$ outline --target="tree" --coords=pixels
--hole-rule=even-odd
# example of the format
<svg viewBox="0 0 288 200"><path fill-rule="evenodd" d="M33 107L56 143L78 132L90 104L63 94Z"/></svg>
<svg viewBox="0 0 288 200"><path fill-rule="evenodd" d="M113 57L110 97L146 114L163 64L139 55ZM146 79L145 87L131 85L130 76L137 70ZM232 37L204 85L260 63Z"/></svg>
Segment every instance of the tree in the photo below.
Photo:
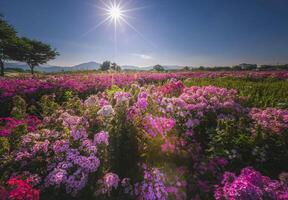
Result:
<svg viewBox="0 0 288 200"><path fill-rule="evenodd" d="M185 71L189 71L191 69L187 66L186 66L181 70Z"/></svg>
<svg viewBox="0 0 288 200"><path fill-rule="evenodd" d="M241 66L240 65L236 65L232 67L233 70L238 71L242 70Z"/></svg>
<svg viewBox="0 0 288 200"><path fill-rule="evenodd" d="M1 70L0 75L3 76L4 76L4 61L7 60L17 60L17 54L18 56L16 49L18 45L19 40L18 40L16 31L15 30L15 29L4 20L2 15L0 15L0 68Z"/></svg>
<svg viewBox="0 0 288 200"><path fill-rule="evenodd" d="M111 62L109 61L104 61L100 66L100 70L105 71L109 70L111 66Z"/></svg>
<svg viewBox="0 0 288 200"><path fill-rule="evenodd" d="M31 74L34 74L34 68L39 65L47 63L50 60L55 58L55 57L60 54L54 49L52 49L50 45L37 40L32 40L28 38L23 37L22 39L21 37L21 42L23 42L22 51L19 55L19 56L18 60L27 63L31 70Z"/></svg>
<svg viewBox="0 0 288 200"><path fill-rule="evenodd" d="M158 64L154 66L153 69L153 70L160 71L164 71L165 70L164 67Z"/></svg>
<svg viewBox="0 0 288 200"><path fill-rule="evenodd" d="M114 62L115 63L112 63L110 68L113 70L116 70L117 66L118 65Z"/></svg>
<svg viewBox="0 0 288 200"><path fill-rule="evenodd" d="M257 64L253 64L241 63L243 64L239 64L239 65L242 71L243 70L253 70L257 69Z"/></svg>
<svg viewBox="0 0 288 200"><path fill-rule="evenodd" d="M119 72L120 71L122 70L120 66L118 65L117 65L115 70Z"/></svg>
<svg viewBox="0 0 288 200"><path fill-rule="evenodd" d="M113 70L117 71L121 71L121 67L114 62L115 63L112 63L110 68Z"/></svg>

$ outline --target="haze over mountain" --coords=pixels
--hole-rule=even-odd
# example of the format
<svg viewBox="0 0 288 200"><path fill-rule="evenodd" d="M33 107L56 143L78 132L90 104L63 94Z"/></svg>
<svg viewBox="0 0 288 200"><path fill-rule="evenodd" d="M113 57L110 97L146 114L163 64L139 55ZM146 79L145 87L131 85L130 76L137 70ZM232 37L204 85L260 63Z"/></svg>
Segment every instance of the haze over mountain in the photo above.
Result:
<svg viewBox="0 0 288 200"><path fill-rule="evenodd" d="M52 73L55 72L71 71L90 70L97 70L99 69L101 64L97 62L93 61L85 63L83 63L72 66L63 66L43 65L40 66L35 68L36 71ZM5 63L5 68L14 68L26 70L30 70L29 66L28 65L24 63L15 62L11 63L13 62L9 63ZM140 67L131 65L122 65L121 68L125 70L152 70L153 68L153 66ZM173 65L163 65L163 67L167 70L179 69L183 68L183 66Z"/></svg>

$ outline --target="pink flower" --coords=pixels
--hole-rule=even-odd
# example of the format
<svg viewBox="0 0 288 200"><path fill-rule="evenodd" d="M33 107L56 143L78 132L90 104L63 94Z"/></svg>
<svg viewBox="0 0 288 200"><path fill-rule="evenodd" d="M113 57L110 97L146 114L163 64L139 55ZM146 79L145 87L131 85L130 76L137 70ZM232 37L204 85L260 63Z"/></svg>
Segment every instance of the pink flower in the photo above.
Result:
<svg viewBox="0 0 288 200"><path fill-rule="evenodd" d="M9 190L9 199L22 200L38 200L39 198L40 191L36 189L33 188L30 184L30 180L22 180L17 177L15 178L10 178L7 182L7 184L13 188L10 192Z"/></svg>

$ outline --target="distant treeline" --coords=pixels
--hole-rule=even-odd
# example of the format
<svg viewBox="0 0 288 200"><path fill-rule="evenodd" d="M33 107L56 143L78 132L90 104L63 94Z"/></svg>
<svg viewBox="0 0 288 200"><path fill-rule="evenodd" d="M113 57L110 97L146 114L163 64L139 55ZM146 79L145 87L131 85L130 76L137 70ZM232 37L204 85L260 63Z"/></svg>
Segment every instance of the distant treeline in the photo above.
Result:
<svg viewBox="0 0 288 200"><path fill-rule="evenodd" d="M241 64L233 66L225 66L207 67L201 66L197 68L194 68L184 67L183 70L192 70L209 71L246 71L253 70L258 71L262 71L281 70L288 70L288 64L280 65L266 65L248 64L245 63Z"/></svg>

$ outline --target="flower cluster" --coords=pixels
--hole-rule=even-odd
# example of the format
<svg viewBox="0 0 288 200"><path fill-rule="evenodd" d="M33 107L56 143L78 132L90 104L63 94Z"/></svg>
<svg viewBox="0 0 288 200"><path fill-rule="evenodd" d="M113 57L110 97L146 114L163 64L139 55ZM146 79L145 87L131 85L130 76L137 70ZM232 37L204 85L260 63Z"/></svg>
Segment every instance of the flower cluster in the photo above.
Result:
<svg viewBox="0 0 288 200"><path fill-rule="evenodd" d="M97 195L102 194L108 194L108 196L113 189L113 188L116 189L118 188L118 183L119 185L120 180L117 174L109 172L110 173L105 174L103 178L98 181L98 183L100 186L99 190L96 193Z"/></svg>
<svg viewBox="0 0 288 200"><path fill-rule="evenodd" d="M97 113L99 115L103 117L109 117L114 115L115 113L115 112L112 106L110 105L106 105L102 107Z"/></svg>
<svg viewBox="0 0 288 200"><path fill-rule="evenodd" d="M164 136L171 130L172 130L175 124L175 120L170 118L162 117L155 117L150 114L147 114L143 119L142 124L144 128L145 131L152 137L154 137L158 135L163 136Z"/></svg>
<svg viewBox="0 0 288 200"><path fill-rule="evenodd" d="M184 84L180 81L176 81L178 80L171 79L170 83L164 85L159 87L158 90L160 92L165 95L172 95L176 94L181 93L184 87Z"/></svg>
<svg viewBox="0 0 288 200"><path fill-rule="evenodd" d="M106 99L102 97L103 98L98 98L100 97L96 95L92 95L90 96L84 101L84 105L88 107L97 106L104 107L102 106L109 105L109 103Z"/></svg>
<svg viewBox="0 0 288 200"><path fill-rule="evenodd" d="M10 178L7 182L8 187L9 185L9 190L7 190L3 187L0 187L0 196L1 200L9 200L7 199L16 200L38 200L39 198L40 192L38 189L34 189L31 184L31 182L34 180L28 179L21 179L21 177L12 177L14 178Z"/></svg>
<svg viewBox="0 0 288 200"><path fill-rule="evenodd" d="M150 168L146 165L143 165L144 173L144 179L142 182L134 184L134 188L132 192L137 198L137 199L154 200L167 200L168 198L168 193L166 185L165 187L165 183L166 179L165 176L159 169L155 168Z"/></svg>
<svg viewBox="0 0 288 200"><path fill-rule="evenodd" d="M127 92L115 92L114 97L115 101L116 99L116 104L119 104L124 102L128 102L131 97L131 94Z"/></svg>
<svg viewBox="0 0 288 200"><path fill-rule="evenodd" d="M220 112L228 109L237 111L241 111L241 106L236 102L237 92L234 90L228 90L228 89L211 86L201 87L193 86L189 88L184 88L183 93L177 98L163 98L161 101L161 105L165 108L164 112L174 113L175 114L184 117L194 116L195 117L202 118L204 113L211 111L216 112L216 111Z"/></svg>
<svg viewBox="0 0 288 200"><path fill-rule="evenodd" d="M215 200L223 200L228 199L226 200L242 199L240 200L253 199L257 200L266 199L288 199L288 187L284 185L278 181L272 180L268 177L264 176L259 172L250 167L245 167L247 168L242 169L240 174L238 177L233 173L229 172L225 172L222 179L221 184L215 186L216 189L214 193Z"/></svg>
<svg viewBox="0 0 288 200"><path fill-rule="evenodd" d="M249 114L250 116L256 123L258 125L265 130L276 134L280 134L287 130L288 128L288 110L286 109L267 108L265 109L252 108Z"/></svg>
<svg viewBox="0 0 288 200"><path fill-rule="evenodd" d="M66 188L66 192L75 195L83 188L85 187L88 181L88 177L90 173L96 172L100 165L100 161L97 155L97 147L92 140L88 139L87 133L85 129L79 130L72 130L70 141L64 138L60 138L53 143L50 151L54 151L54 153L58 156L50 158L51 162L47 168L48 175L45 179L45 186L47 187L52 186L59 187L63 184ZM75 148L75 144L79 144L78 148Z"/></svg>
<svg viewBox="0 0 288 200"><path fill-rule="evenodd" d="M98 145L104 143L102 144L108 145L109 143L109 136L108 132L102 131L100 132L96 134L95 133L94 140L95 141L93 141L95 145Z"/></svg>
<svg viewBox="0 0 288 200"><path fill-rule="evenodd" d="M146 109L148 106L148 93L144 91L143 91L139 93L138 96L136 104L136 107L140 109L141 110L146 110Z"/></svg>
<svg viewBox="0 0 288 200"><path fill-rule="evenodd" d="M142 92L141 90L137 97L137 100L135 104L129 108L127 115L127 119L131 121L135 120L137 118L142 118L143 113L147 110L149 103L148 104L148 99L149 95L147 91L146 91L142 88L139 88L144 90Z"/></svg>
<svg viewBox="0 0 288 200"><path fill-rule="evenodd" d="M96 172L100 165L100 160L97 154L97 145L102 144L108 145L108 133L103 131L102 131L94 135L94 141L88 137L87 128L88 126L86 118L71 115L65 112L60 115L60 117L56 120L64 122L62 124L69 132L60 132L52 130L44 129L23 136L20 150L14 152L15 160L21 163L22 166L28 166L40 160L46 160L46 166L41 170L44 172L43 177L45 183L45 187L50 187L52 186L58 188L62 186L66 188L66 192L75 195L87 185L89 174Z"/></svg>
<svg viewBox="0 0 288 200"><path fill-rule="evenodd" d="M33 132L35 131L37 127L41 122L36 116L32 116L30 115L23 120L18 119L9 117L4 118L0 118L0 136L8 136L12 133L13 129L20 125L25 124L27 124L27 127L29 132Z"/></svg>
<svg viewBox="0 0 288 200"><path fill-rule="evenodd" d="M67 112L65 112L61 113L61 114L57 120L58 121L62 122L63 126L66 127L70 128L71 129L76 129L79 125L84 126L84 127L88 125L88 121L84 117L80 117L75 115L71 115L71 114Z"/></svg>
<svg viewBox="0 0 288 200"><path fill-rule="evenodd" d="M285 171L285 165L279 167L287 159L287 138L276 135L286 136L288 120L287 110L272 108L262 109L246 108L240 104L236 90L221 88L212 86L198 87L186 87L179 79L190 77L225 77L237 74L224 72L210 73L147 73L131 74L63 75L36 80L31 83L36 85L23 93L31 95L37 93L42 86L53 91L73 90L72 94L80 95L76 103L73 98L65 98L65 102L53 102L58 109L52 109L52 115L45 113L39 103L39 115L45 117L42 122L34 116L28 116L24 119L0 118L0 137L0 147L10 143L10 133L27 124L28 132L19 136L19 142L6 152L0 165L0 172L5 171L1 184L12 188L12 191L0 188L0 195L21 200L20 193L28 199L35 194L35 199L39 198L39 191L33 188L36 186L42 190L48 200L50 189L66 193L77 198L92 198L94 193L106 199L130 196L134 199L144 200L189 199L211 199L214 193L215 198L220 200L229 199L287 199L288 176L283 172L279 181L272 180L251 168L244 168L238 177L233 173L226 172L221 183L218 182L228 167L233 171L238 171L243 167L237 162L262 164L263 172L274 176ZM35 186L29 179L18 181L12 179L7 182L7 177L14 177L24 171L40 176L39 183ZM174 78L163 85L144 85L130 84L137 81L143 84L167 79ZM254 131L278 133L272 136L255 138ZM270 73L260 75L252 72L252 76L270 76ZM21 91L11 89L11 96ZM245 72L236 75L242 77L249 73ZM2 96L8 94L0 88ZM79 99L93 93L85 100ZM272 165L274 172L270 171ZM128 85L132 87L121 87Z"/></svg>
<svg viewBox="0 0 288 200"><path fill-rule="evenodd" d="M267 72L260 72L242 71L240 72L187 72L165 73L155 73L147 72L132 74L133 73L110 74L92 74L86 75L82 74L60 75L54 75L38 78L24 77L18 78L0 79L0 101L6 100L16 95L24 95L28 96L40 92L48 92L52 90L55 92L69 89L79 93L96 92L111 87L112 85L123 86L131 84L134 82L139 82L140 84L166 80L173 78L179 79L190 78L204 78L227 77L243 77L266 78L277 78L288 79L288 72L282 72L273 71ZM169 92L171 88L175 88L174 86L163 88L163 92Z"/></svg>

